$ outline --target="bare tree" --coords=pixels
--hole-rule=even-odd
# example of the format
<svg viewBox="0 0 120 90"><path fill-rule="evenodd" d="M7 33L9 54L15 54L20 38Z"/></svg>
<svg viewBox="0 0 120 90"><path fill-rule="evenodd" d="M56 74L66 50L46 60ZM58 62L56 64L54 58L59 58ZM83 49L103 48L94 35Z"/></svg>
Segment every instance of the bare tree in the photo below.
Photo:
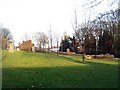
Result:
<svg viewBox="0 0 120 90"><path fill-rule="evenodd" d="M59 53L59 49L58 51L59 45L60 35L58 33L54 33L56 34L55 39L57 46L57 56Z"/></svg>
<svg viewBox="0 0 120 90"><path fill-rule="evenodd" d="M35 32L37 33L34 33L33 37L35 41L36 41L39 48L41 51L41 33L39 32Z"/></svg>
<svg viewBox="0 0 120 90"><path fill-rule="evenodd" d="M30 40L30 37L28 33L25 33L23 37L25 41Z"/></svg>
<svg viewBox="0 0 120 90"><path fill-rule="evenodd" d="M77 4L77 6L81 7L85 7L87 9L95 8L96 7L102 3L105 3L103 2L107 0L89 0L85 2L86 3L80 6ZM108 4L110 7L112 6L117 2L119 1L117 0L110 0Z"/></svg>
<svg viewBox="0 0 120 90"><path fill-rule="evenodd" d="M48 44L48 38L46 34L42 32L41 35L41 39L40 40L43 48L43 52L44 50L45 52L46 44Z"/></svg>
<svg viewBox="0 0 120 90"><path fill-rule="evenodd" d="M13 37L9 29L2 27L0 27L0 47L2 47L2 49L6 49L8 46L9 41L13 41Z"/></svg>
<svg viewBox="0 0 120 90"><path fill-rule="evenodd" d="M39 46L39 49L42 51L46 51L45 48L46 50L46 46L48 43L48 38L46 34L42 32L36 32L34 35L34 37L36 41Z"/></svg>
<svg viewBox="0 0 120 90"><path fill-rule="evenodd" d="M106 37L107 39L105 40L110 40L111 36L110 35L114 36L113 37L113 41L114 43L114 38L116 34L115 33L116 31L114 30L118 30L116 28L117 25L115 24L119 22L118 21L117 19L119 18L116 18L118 14L112 10L111 11L103 13L104 14L100 14L96 20L90 21L90 14L88 19L86 22L86 16L85 18L85 22L81 23L83 24L78 24L76 10L75 13L75 19L74 19L75 21L73 25L73 28L75 32L75 34L74 34L79 41L80 45L82 45L82 49L83 48L86 49L86 48L86 44L88 48L90 46L88 46L91 42L92 44L92 41L88 39L92 37L90 36L95 36L91 38L93 38L93 44L95 39L96 41L96 51L97 53L98 45L99 37L101 34L102 38L104 33L104 36L107 35ZM89 9L87 8L91 9L98 6L99 4L104 3L105 0L91 0L87 2L86 3L86 4L81 7L83 7L87 9ZM110 3L109 3L111 6L119 0L112 0L114 1L110 1ZM85 48L84 47L82 44L84 44L85 46ZM102 39L102 43L104 43L103 41ZM111 42L112 41L108 42L111 43Z"/></svg>
<svg viewBox="0 0 120 90"><path fill-rule="evenodd" d="M51 50L52 48L53 40L53 36L51 24L50 24L48 32L49 42Z"/></svg>
<svg viewBox="0 0 120 90"><path fill-rule="evenodd" d="M56 42L56 32L55 34L52 30L52 25L50 24L48 32L48 41L49 45L48 43L49 50L52 50L53 48L53 46Z"/></svg>
<svg viewBox="0 0 120 90"><path fill-rule="evenodd" d="M83 57L83 61L84 61L84 57L85 45L85 38L88 39L86 37L87 35L90 36L92 32L91 27L89 27L90 25L90 14L87 22L86 20L86 16L85 18L85 22L81 24L78 24L78 23L77 19L78 21L77 17L77 13L75 10L75 20L73 25L73 29L75 33L74 36L75 34L76 39L80 40L79 41L80 48L82 46Z"/></svg>
<svg viewBox="0 0 120 90"><path fill-rule="evenodd" d="M103 37L103 32L108 31L112 37L111 43L112 41L112 46L113 52L115 48L113 47L115 47L115 43L114 43L116 35L117 35L117 31L118 21L118 11L120 10L114 10L116 11L110 10L109 12L105 12L105 13L99 15L98 18L97 17L95 22L97 22L99 27L96 27L100 29L98 30L101 30L101 34Z"/></svg>

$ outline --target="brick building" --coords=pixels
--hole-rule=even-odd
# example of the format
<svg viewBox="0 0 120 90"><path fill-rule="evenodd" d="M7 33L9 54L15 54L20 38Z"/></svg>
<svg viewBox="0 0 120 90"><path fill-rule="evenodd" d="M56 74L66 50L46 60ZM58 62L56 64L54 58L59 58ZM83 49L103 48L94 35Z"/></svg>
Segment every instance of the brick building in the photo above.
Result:
<svg viewBox="0 0 120 90"><path fill-rule="evenodd" d="M19 49L25 51L32 51L32 47L35 45L32 43L32 40L26 40L28 41L24 41L20 44L19 42Z"/></svg>

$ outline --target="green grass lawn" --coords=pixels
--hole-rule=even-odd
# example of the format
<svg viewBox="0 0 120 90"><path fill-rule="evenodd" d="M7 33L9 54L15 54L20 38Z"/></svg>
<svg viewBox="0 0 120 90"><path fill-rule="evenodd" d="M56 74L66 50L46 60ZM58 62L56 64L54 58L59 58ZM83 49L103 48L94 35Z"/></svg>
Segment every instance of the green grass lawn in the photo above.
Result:
<svg viewBox="0 0 120 90"><path fill-rule="evenodd" d="M83 57L77 56L71 56L59 55L59 56L51 54L39 53L31 53L19 51L18 52L10 53L6 51L3 51L2 70L3 74L2 72L3 77L2 78L2 87L5 88L50 88L117 88L118 86L118 61L116 60L105 60L100 59L94 60L85 60L83 63L82 58Z"/></svg>

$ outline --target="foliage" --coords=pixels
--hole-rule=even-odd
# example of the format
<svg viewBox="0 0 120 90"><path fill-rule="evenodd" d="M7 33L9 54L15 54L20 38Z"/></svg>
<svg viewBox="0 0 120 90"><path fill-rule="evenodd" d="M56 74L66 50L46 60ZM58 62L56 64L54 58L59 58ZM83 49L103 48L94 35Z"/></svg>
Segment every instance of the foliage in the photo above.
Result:
<svg viewBox="0 0 120 90"><path fill-rule="evenodd" d="M76 52L77 53L78 52L77 49L79 43L77 43L77 42L74 36L73 35L73 39L72 37L68 37L64 40L62 39L60 47L60 50L58 51L67 52L67 49L70 49L71 52Z"/></svg>

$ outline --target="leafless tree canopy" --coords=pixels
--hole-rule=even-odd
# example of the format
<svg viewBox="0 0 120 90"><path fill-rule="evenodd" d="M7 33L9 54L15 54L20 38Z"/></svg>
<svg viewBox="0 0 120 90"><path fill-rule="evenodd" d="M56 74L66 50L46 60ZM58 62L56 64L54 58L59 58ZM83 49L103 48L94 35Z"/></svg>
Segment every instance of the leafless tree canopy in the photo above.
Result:
<svg viewBox="0 0 120 90"><path fill-rule="evenodd" d="M86 9L90 9L96 7L102 3L105 3L103 2L107 0L87 0L85 4L81 6L77 5L77 6L81 7L85 7ZM114 4L119 0L109 0L108 3L109 1L109 5L110 7L114 5L112 4Z"/></svg>
<svg viewBox="0 0 120 90"><path fill-rule="evenodd" d="M5 49L8 47L9 40L10 41L14 42L13 41L13 37L10 31L9 30L9 29L2 27L0 27L0 48Z"/></svg>
<svg viewBox="0 0 120 90"><path fill-rule="evenodd" d="M34 37L38 45L40 50L45 51L46 46L48 43L48 37L45 33L41 32L36 32L34 35Z"/></svg>

